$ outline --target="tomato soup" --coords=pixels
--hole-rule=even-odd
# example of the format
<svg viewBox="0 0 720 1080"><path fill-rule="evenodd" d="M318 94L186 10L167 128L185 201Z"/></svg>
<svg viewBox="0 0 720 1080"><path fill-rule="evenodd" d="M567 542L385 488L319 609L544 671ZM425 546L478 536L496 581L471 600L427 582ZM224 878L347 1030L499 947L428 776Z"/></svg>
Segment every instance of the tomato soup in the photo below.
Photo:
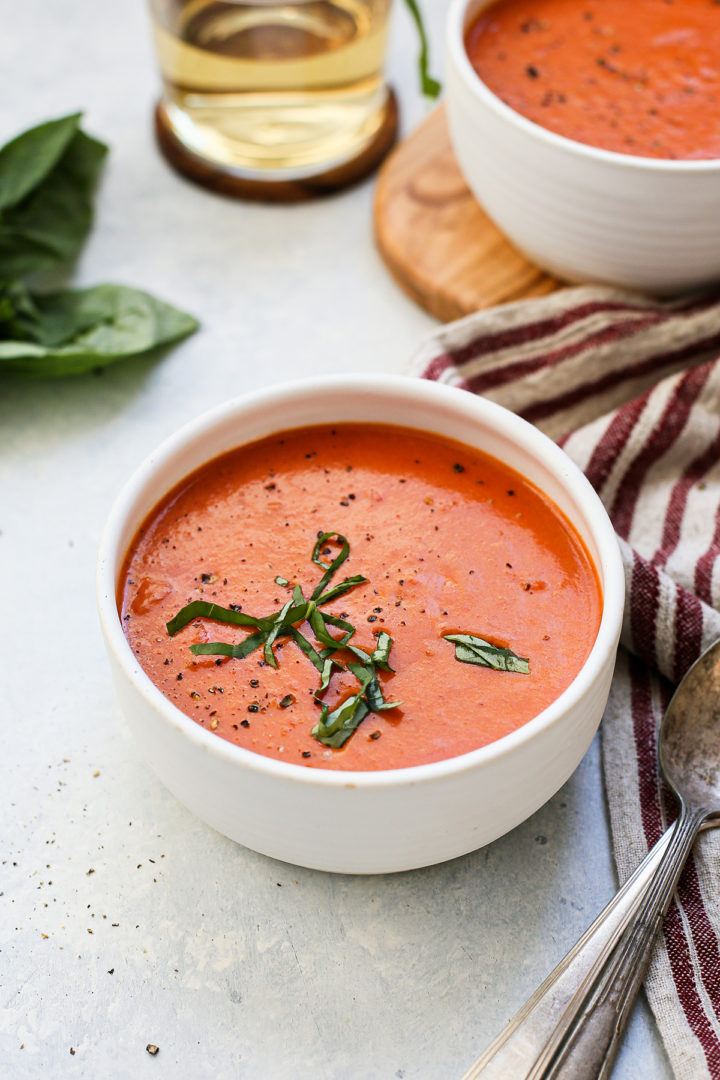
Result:
<svg viewBox="0 0 720 1080"><path fill-rule="evenodd" d="M496 740L533 718L568 686L588 656L598 631L602 599L596 571L582 541L561 512L539 490L495 459L453 441L402 428L378 425L344 424L285 432L223 455L184 479L149 515L128 551L119 585L118 606L129 644L152 681L182 712L218 736L254 752L312 768L375 770L412 766L459 755Z"/></svg>
<svg viewBox="0 0 720 1080"><path fill-rule="evenodd" d="M624 154L667 159L720 159L720 5L714 0L500 0L484 9L470 27L465 40L469 60L485 84L512 109L547 129L577 141Z"/></svg>

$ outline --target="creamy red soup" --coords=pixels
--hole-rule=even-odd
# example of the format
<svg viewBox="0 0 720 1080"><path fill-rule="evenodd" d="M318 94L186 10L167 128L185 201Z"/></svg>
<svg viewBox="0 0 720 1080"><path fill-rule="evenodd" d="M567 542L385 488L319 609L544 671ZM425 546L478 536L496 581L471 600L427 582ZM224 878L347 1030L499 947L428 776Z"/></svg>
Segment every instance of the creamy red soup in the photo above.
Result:
<svg viewBox="0 0 720 1080"><path fill-rule="evenodd" d="M720 5L714 0L499 0L483 10L467 31L466 46L469 59L483 82L510 108L551 131L589 145L626 154L665 159L712 159L720 157Z"/></svg>
<svg viewBox="0 0 720 1080"><path fill-rule="evenodd" d="M495 459L452 441L397 427L346 424L289 431L227 453L192 474L166 496L143 523L127 554L119 583L118 606L129 645L152 681L182 712L215 735L254 752L312 768L379 770L417 765L463 754L496 740L531 720L569 685L590 653L600 621L601 593L595 568L581 539L559 509L534 486Z"/></svg>

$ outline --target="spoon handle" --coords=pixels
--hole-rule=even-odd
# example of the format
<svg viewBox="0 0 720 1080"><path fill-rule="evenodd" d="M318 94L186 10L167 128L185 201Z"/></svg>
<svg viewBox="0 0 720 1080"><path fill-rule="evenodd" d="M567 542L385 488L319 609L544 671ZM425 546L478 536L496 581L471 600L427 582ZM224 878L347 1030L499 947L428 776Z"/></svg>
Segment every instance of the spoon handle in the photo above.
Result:
<svg viewBox="0 0 720 1080"><path fill-rule="evenodd" d="M572 1024L578 1010L586 999L604 965L639 908L646 890L663 858L673 833L671 828L660 839L597 918L501 1033L466 1073L462 1080L529 1080L543 1075L535 1070L536 1064L549 1063Z"/></svg>
<svg viewBox="0 0 720 1080"><path fill-rule="evenodd" d="M706 815L702 810L687 811L684 807L673 828L670 842L652 877L633 921L607 961L588 998L583 1002L573 1018L573 1025L559 1052L549 1067L530 1074L538 1080L605 1080L609 1077L618 1047L649 962L652 945L660 929L681 872Z"/></svg>

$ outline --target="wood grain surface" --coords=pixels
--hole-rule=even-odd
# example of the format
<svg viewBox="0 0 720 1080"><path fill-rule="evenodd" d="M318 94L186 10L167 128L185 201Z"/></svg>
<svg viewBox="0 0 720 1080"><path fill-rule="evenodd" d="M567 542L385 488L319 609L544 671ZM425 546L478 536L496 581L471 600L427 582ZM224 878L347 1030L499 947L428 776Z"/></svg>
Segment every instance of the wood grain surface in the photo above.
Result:
<svg viewBox="0 0 720 1080"><path fill-rule="evenodd" d="M375 237L382 257L398 284L419 304L442 321L449 321L501 302L546 294L562 286L515 249L487 216L466 185L451 148L444 109L441 105L386 159L377 181L374 213Z"/></svg>

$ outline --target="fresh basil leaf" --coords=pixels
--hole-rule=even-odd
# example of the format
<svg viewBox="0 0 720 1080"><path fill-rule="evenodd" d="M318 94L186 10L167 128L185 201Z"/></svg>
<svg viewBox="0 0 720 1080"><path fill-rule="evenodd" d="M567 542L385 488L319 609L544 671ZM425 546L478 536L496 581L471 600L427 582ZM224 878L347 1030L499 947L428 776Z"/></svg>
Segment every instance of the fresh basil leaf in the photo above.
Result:
<svg viewBox="0 0 720 1080"><path fill-rule="evenodd" d="M190 646L190 651L195 655L220 655L238 659L243 659L262 645L266 637L266 631L260 631L249 636L241 642L235 645L228 643L215 642L211 643L197 643Z"/></svg>
<svg viewBox="0 0 720 1080"><path fill-rule="evenodd" d="M47 175L55 166L78 130L82 114L75 114L45 122L16 136L0 149L0 212L15 205L28 195Z"/></svg>
<svg viewBox="0 0 720 1080"><path fill-rule="evenodd" d="M232 625L260 627L267 631L271 626L271 620L263 618L256 618L245 613L226 608L211 602L196 600L182 608L166 625L167 632L172 637L196 618L209 618Z"/></svg>
<svg viewBox="0 0 720 1080"><path fill-rule="evenodd" d="M441 84L429 75L429 47L422 14L416 0L405 0L412 19L416 26L420 43L420 51L418 62L422 92L427 97L434 99L438 97L441 91Z"/></svg>
<svg viewBox="0 0 720 1080"><path fill-rule="evenodd" d="M285 587L289 585L289 581L285 578L279 575L274 578L276 584L282 587Z"/></svg>
<svg viewBox="0 0 720 1080"><path fill-rule="evenodd" d="M518 656L509 649L496 646L475 635L464 634L443 635L445 639L455 644L455 657L458 661L491 668L495 670L529 674L529 660Z"/></svg>
<svg viewBox="0 0 720 1080"><path fill-rule="evenodd" d="M26 335L25 340L0 340L0 372L15 372L35 376L61 376L84 373L132 356L140 355L183 338L199 326L194 318L144 292L119 285L101 285L90 289L74 290L34 297L36 312L31 316L22 312L17 315L17 321Z"/></svg>
<svg viewBox="0 0 720 1080"><path fill-rule="evenodd" d="M78 129L79 117L73 116L34 128L0 149L0 278L9 279L49 268L76 256L90 229L93 218L93 195L101 167L108 151L107 146ZM22 174L23 163L29 158L35 158L35 164L26 176Z"/></svg>
<svg viewBox="0 0 720 1080"><path fill-rule="evenodd" d="M0 284L0 340L8 339L22 341L31 341L38 339L34 336L39 332L37 328L40 320L40 314L33 298L24 285L18 281L11 281Z"/></svg>

